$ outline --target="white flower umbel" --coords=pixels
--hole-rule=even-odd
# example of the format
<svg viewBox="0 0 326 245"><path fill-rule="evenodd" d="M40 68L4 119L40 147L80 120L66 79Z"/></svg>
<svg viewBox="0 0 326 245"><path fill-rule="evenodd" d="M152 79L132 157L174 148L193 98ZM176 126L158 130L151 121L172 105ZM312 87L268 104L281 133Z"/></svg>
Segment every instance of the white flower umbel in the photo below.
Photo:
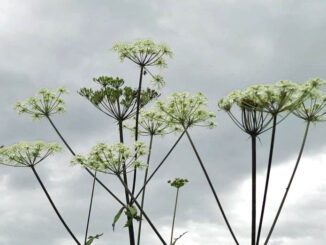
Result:
<svg viewBox="0 0 326 245"><path fill-rule="evenodd" d="M158 109L162 112L163 116L162 121L166 122L172 130L180 130L187 129L194 126L199 126L211 128L215 127L215 113L208 110L207 105L207 99L202 93L198 93L193 95L186 92L179 93L174 93L168 97L167 102L158 101L156 105Z"/></svg>
<svg viewBox="0 0 326 245"><path fill-rule="evenodd" d="M155 108L156 109L143 109L140 111L139 124L139 134L145 136L163 135L167 134L171 132L167 123L163 120L164 116L164 114L160 111ZM136 128L134 126L132 127L128 125L125 126L132 131ZM135 125L134 121L133 123L132 121L131 125Z"/></svg>
<svg viewBox="0 0 326 245"><path fill-rule="evenodd" d="M131 43L123 42L118 43L113 46L113 50L119 54L121 61L125 60L126 58L141 66L154 66L165 67L166 63L165 56L172 57L172 52L170 48L166 45L162 43L158 44L148 39L143 40L139 40L135 42Z"/></svg>
<svg viewBox="0 0 326 245"><path fill-rule="evenodd" d="M61 151L61 147L56 143L47 143L40 141L35 141L33 142L20 142L7 147L0 148L0 161L2 164L17 167L30 167L34 166L39 163L50 155L55 153Z"/></svg>
<svg viewBox="0 0 326 245"><path fill-rule="evenodd" d="M41 89L36 97L31 97L27 100L23 102L16 103L15 108L20 114L31 114L34 119L40 119L44 117L48 117L55 114L59 113L63 113L65 111L64 104L64 100L60 97L67 92L65 88L60 88L55 91L51 91L47 89Z"/></svg>
<svg viewBox="0 0 326 245"><path fill-rule="evenodd" d="M118 143L110 145L104 143L100 143L94 146L88 155L84 156L80 155L76 155L71 162L74 164L79 164L85 167L101 172L110 174L119 175L123 173L124 165L126 170L132 171L133 168L145 167L146 165L138 158L147 154L147 149L144 143L140 142L136 142L134 147L131 148L122 143Z"/></svg>

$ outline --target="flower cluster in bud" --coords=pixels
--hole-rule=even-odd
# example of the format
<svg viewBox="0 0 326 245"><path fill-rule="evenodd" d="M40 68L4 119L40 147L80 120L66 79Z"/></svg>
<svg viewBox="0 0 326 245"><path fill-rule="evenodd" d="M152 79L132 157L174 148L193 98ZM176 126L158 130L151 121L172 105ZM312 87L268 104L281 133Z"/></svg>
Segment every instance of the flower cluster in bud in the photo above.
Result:
<svg viewBox="0 0 326 245"><path fill-rule="evenodd" d="M163 119L164 119L164 114L160 111L156 109L150 109L146 110L142 109L143 110L140 110L139 118L139 122L138 120L139 126L138 131L140 135L146 136L163 135L167 134L171 132L171 130L168 125ZM135 130L135 126L131 127L127 125L126 126L127 128L131 130ZM134 121L131 125L135 125Z"/></svg>
<svg viewBox="0 0 326 245"><path fill-rule="evenodd" d="M183 130L193 126L200 126L212 128L215 126L214 120L216 114L208 110L207 105L207 98L201 93L199 93L192 95L186 92L182 92L180 93L174 93L170 96L166 102L158 101L156 105L158 109L162 112L163 117L162 120L166 122L172 129L177 130Z"/></svg>
<svg viewBox="0 0 326 245"><path fill-rule="evenodd" d="M171 186L176 188L178 189L182 187L187 183L190 182L186 179L178 178L173 179L175 180L169 180L168 182Z"/></svg>
<svg viewBox="0 0 326 245"><path fill-rule="evenodd" d="M172 57L172 52L168 46L164 44L157 44L151 40L146 39L144 40L139 40L133 43L118 43L113 46L113 50L119 54L121 61L127 58L128 59L141 66L154 66L165 67L166 65L165 56Z"/></svg>
<svg viewBox="0 0 326 245"><path fill-rule="evenodd" d="M136 111L137 99L137 90L127 86L123 86L124 84L124 80L120 78L116 78L104 76L99 77L92 80L97 83L102 87L98 90L94 90L90 88L84 88L80 89L79 94L89 100L94 106L107 115L113 118L118 121L123 121L130 118L135 115ZM156 90L148 89L141 92L140 102L140 106L143 107L152 100L159 96Z"/></svg>
<svg viewBox="0 0 326 245"><path fill-rule="evenodd" d="M72 164L80 164L81 166L105 173L119 175L124 171L124 168L131 171L135 168L140 168L146 166L139 158L147 153L147 148L144 143L140 142L136 142L134 147L132 149L124 144L122 143L118 143L110 145L104 143L100 143L94 146L88 155L84 156L80 155L76 155L72 161L71 160Z"/></svg>
<svg viewBox="0 0 326 245"><path fill-rule="evenodd" d="M36 141L32 142L21 142L8 146L0 148L0 162L5 165L13 166L18 167L30 167L34 166L46 158L50 155L55 153L61 151L61 147L56 143L47 143L40 141Z"/></svg>
<svg viewBox="0 0 326 245"><path fill-rule="evenodd" d="M293 112L294 115L306 121L312 122L325 121L326 119L325 114L326 116L326 94L321 90L322 85L326 84L326 81L316 78L318 79L312 79L303 84L302 89L304 95L305 93L305 100L298 104L298 105Z"/></svg>
<svg viewBox="0 0 326 245"><path fill-rule="evenodd" d="M48 117L55 114L65 112L64 105L64 100L60 97L67 92L65 88L60 88L55 91L51 91L47 89L41 89L36 97L32 97L25 101L16 103L15 108L20 114L26 113L31 114L34 119L40 119L44 117Z"/></svg>

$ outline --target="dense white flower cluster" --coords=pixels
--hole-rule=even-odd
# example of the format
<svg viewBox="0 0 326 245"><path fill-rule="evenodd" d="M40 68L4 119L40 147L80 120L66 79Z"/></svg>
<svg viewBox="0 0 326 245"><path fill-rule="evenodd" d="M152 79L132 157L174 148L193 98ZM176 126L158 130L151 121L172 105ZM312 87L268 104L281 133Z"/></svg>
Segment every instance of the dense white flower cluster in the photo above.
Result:
<svg viewBox="0 0 326 245"><path fill-rule="evenodd" d="M55 114L65 112L64 105L64 100L60 97L67 92L65 88L60 88L55 91L51 91L47 89L41 89L36 97L31 97L27 100L23 102L16 103L15 108L20 114L24 113L31 114L34 119L39 119L43 117L48 117Z"/></svg>
<svg viewBox="0 0 326 245"><path fill-rule="evenodd" d="M61 151L61 147L56 143L47 143L40 141L35 141L33 142L21 142L8 146L0 148L0 162L5 165L13 166L18 167L30 167L36 165L50 155L57 152Z"/></svg>
<svg viewBox="0 0 326 245"><path fill-rule="evenodd" d="M140 167L144 167L145 165L139 158L147 153L147 148L144 143L140 142L136 142L133 148L131 148L122 143L118 143L110 145L104 143L100 143L94 146L91 150L89 154L85 156L80 155L76 155L72 161L71 160L72 164L79 164L85 167L98 171L105 173L119 175L123 172L124 166L127 171L136 168Z"/></svg>
<svg viewBox="0 0 326 245"><path fill-rule="evenodd" d="M113 50L119 54L121 61L122 61L126 58L141 66L155 66L164 67L166 66L166 62L164 58L165 56L172 57L172 52L168 46L164 44L157 44L151 40L146 39L144 40L139 40L133 43L123 43L125 42L118 43L113 46Z"/></svg>
<svg viewBox="0 0 326 245"><path fill-rule="evenodd" d="M139 122L138 120L139 125L139 129L138 130L139 134L145 136L164 135L171 132L171 130L168 125L163 119L164 119L164 114L160 111L156 109L143 109L140 111ZM127 128L133 130L135 129L135 126L129 127L131 126L126 125ZM136 125L133 121L131 125Z"/></svg>
<svg viewBox="0 0 326 245"><path fill-rule="evenodd" d="M300 87L296 84L289 81L281 81L273 85L267 84L253 85L244 90L237 90L232 92L226 97L220 100L218 103L219 108L226 111L230 111L234 105L238 106L241 109L247 109L252 110L263 111L271 113L279 113L286 110L291 110L296 104L301 95Z"/></svg>
<svg viewBox="0 0 326 245"><path fill-rule="evenodd" d="M326 82L320 79L314 79L305 83L302 88L303 92L305 95L305 100L298 104L298 105L293 112L293 114L302 119L308 121L312 122L325 121L326 119L325 114L326 116L326 96L325 92L321 90L322 85L326 84Z"/></svg>
<svg viewBox="0 0 326 245"><path fill-rule="evenodd" d="M186 92L182 92L180 93L174 93L170 96L166 102L158 101L156 105L158 109L162 112L163 117L162 120L168 124L170 128L177 130L181 130L186 129L193 126L202 126L212 128L216 125L214 121L215 117L215 113L208 110L207 105L207 98L201 93L199 93L192 95Z"/></svg>

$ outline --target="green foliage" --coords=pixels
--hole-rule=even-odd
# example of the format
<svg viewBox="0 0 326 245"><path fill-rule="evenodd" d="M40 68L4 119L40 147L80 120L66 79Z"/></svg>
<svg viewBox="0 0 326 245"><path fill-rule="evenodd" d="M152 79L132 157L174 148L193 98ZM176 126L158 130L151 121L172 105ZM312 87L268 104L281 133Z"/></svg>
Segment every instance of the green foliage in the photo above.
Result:
<svg viewBox="0 0 326 245"><path fill-rule="evenodd" d="M102 233L100 234L98 234L94 236L89 236L87 241L85 245L90 245L95 241L93 240L98 239L104 234Z"/></svg>

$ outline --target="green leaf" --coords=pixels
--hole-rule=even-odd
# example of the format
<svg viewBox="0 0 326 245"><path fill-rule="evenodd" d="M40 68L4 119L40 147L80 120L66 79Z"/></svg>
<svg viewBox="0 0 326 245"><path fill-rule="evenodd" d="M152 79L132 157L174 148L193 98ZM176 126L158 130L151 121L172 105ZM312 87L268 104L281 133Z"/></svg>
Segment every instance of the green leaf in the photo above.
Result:
<svg viewBox="0 0 326 245"><path fill-rule="evenodd" d="M113 230L114 232L115 225L117 221L118 221L121 216L122 213L125 208L126 207L122 207L115 216L114 219L113 223L112 224Z"/></svg>
<svg viewBox="0 0 326 245"><path fill-rule="evenodd" d="M87 241L85 245L90 245L95 241L93 240L98 239L104 234L102 233L100 234L98 234L94 236L89 236Z"/></svg>

